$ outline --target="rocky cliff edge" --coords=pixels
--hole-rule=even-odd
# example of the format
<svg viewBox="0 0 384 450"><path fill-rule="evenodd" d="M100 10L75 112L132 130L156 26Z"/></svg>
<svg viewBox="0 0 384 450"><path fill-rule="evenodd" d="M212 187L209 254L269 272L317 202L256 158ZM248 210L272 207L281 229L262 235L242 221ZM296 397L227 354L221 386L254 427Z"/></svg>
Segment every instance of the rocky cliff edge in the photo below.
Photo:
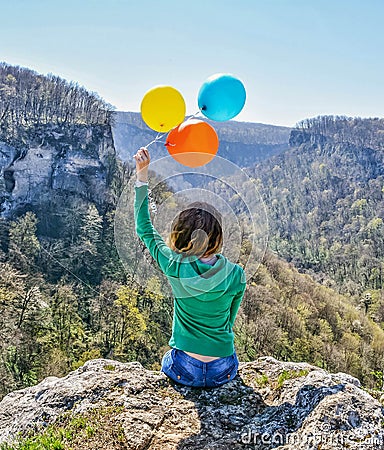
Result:
<svg viewBox="0 0 384 450"><path fill-rule="evenodd" d="M285 449L378 449L384 447L384 418L382 405L361 387L358 379L343 373L331 374L324 370L306 363L281 362L271 357L262 357L253 362L240 363L238 374L235 379L219 388L210 389L190 388L172 382L163 373L144 369L139 362L124 363L103 359L92 360L63 378L50 377L35 386L10 393L0 403L0 442L13 443L18 436L38 435L57 432L66 445L57 448L86 449L124 449L141 450L202 449L211 450L280 448Z"/></svg>

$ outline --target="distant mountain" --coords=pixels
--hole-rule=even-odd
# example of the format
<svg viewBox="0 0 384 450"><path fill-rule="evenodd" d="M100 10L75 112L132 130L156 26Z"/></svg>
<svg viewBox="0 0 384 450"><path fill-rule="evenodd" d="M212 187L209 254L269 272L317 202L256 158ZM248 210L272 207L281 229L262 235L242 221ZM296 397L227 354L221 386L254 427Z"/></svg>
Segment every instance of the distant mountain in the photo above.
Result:
<svg viewBox="0 0 384 450"><path fill-rule="evenodd" d="M282 152L288 148L288 144L291 128L255 123L247 123L231 121L225 122L219 122L207 121L214 127L218 134L220 143L218 155L242 167L250 166ZM113 118L112 127L115 146L118 155L124 160L130 161L136 150L152 141L157 133L151 130L143 121L139 113L127 112L115 112ZM156 143L151 146L151 156L155 159L169 155L163 143Z"/></svg>

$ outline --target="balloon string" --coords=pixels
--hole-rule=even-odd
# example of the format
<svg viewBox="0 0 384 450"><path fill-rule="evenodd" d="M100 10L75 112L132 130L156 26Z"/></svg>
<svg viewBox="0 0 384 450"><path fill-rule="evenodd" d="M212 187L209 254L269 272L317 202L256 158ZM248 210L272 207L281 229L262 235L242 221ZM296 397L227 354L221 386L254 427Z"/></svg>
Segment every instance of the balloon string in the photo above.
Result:
<svg viewBox="0 0 384 450"><path fill-rule="evenodd" d="M143 147L146 149L150 146L155 143L165 143L165 141L161 141L161 139L168 133L162 133L158 132L158 133L154 139L145 146ZM187 118L186 121L190 120L197 116L201 113L202 110L200 109L192 115ZM170 144L168 145L173 145L171 144Z"/></svg>
<svg viewBox="0 0 384 450"><path fill-rule="evenodd" d="M191 120L192 119L200 114L202 110L200 108L197 112L190 116L189 116L187 120Z"/></svg>
<svg viewBox="0 0 384 450"><path fill-rule="evenodd" d="M143 148L147 149L149 146L157 142L162 142L164 141L160 141L160 139L167 133L163 133L163 134L159 132L153 140L145 146ZM132 155L132 158L136 157L134 156L136 155ZM165 143L165 140L164 142Z"/></svg>
<svg viewBox="0 0 384 450"><path fill-rule="evenodd" d="M143 148L146 148L146 150L149 146L159 141L166 133L161 133L159 132L155 138L156 139L154 139Z"/></svg>

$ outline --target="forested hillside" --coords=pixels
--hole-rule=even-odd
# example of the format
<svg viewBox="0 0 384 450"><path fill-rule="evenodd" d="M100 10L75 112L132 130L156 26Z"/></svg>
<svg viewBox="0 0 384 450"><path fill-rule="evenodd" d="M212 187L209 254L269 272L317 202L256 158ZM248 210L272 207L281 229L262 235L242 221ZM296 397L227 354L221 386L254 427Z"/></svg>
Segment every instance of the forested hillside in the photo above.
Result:
<svg viewBox="0 0 384 450"><path fill-rule="evenodd" d="M36 218L31 212L9 223L8 244L1 254L0 271L0 302L1 356L0 377L2 394L35 382L49 375L63 375L90 359L98 357L111 357L124 361L140 361L145 367L158 369L162 354L166 349L171 330L172 299L163 295L158 281L155 277L145 286L139 286L126 278L114 250L110 221L104 224L96 215L85 214L72 219L72 224L63 230L63 237L50 242L42 236L36 237ZM236 344L239 357L242 361L252 360L261 355L271 355L283 360L308 361L333 371L344 371L359 377L367 387L381 388L381 371L384 352L384 332L357 304L327 288L319 285L308 276L300 274L291 266L267 253L258 272L248 287L236 324ZM70 226L74 232L72 236L66 234Z"/></svg>
<svg viewBox="0 0 384 450"><path fill-rule="evenodd" d="M84 88L73 82L69 82L57 76L52 75L44 76L26 68L0 63L0 129L7 140L22 138L25 131L34 125L49 124L108 124L110 119L112 107L94 93L89 92Z"/></svg>
<svg viewBox="0 0 384 450"><path fill-rule="evenodd" d="M117 158L111 137L110 108L96 96L75 85L53 77L43 77L25 69L9 67L3 64L1 68L1 102L0 143L2 216L0 226L0 394L35 383L48 375L62 376L91 358L104 357L127 361L140 361L145 367L158 369L171 332L172 298L164 294L159 280L155 277L142 287L127 275L117 254L114 236L114 220L118 198L133 174L132 167ZM303 144L256 168L254 173L270 209L271 240L272 248L288 259L335 281L334 288L345 290L346 283L354 283L347 292L362 293L366 286L352 276L354 271L366 270L361 258L381 261L381 240L372 257L373 239L380 239L382 224L380 209L382 195L378 170L380 148L374 147L369 154L348 143L311 143L311 134L306 129L294 131ZM261 355L270 355L282 359L314 363L333 371L344 371L359 377L367 387L380 388L384 354L384 334L380 325L383 312L377 283L371 297L375 304L359 304L359 297L344 296L314 281L311 277L298 273L294 267L267 252L258 271L250 282L236 324L236 347L241 361L252 360ZM341 252L351 249L358 254L357 262L346 253L343 265L330 258L332 247L337 242ZM154 194L158 205L171 194L171 188L162 184ZM240 263L245 262L248 244L244 242ZM335 206L342 188L344 195L335 215ZM372 272L366 272L370 286Z"/></svg>
<svg viewBox="0 0 384 450"><path fill-rule="evenodd" d="M371 315L380 323L384 322L384 305L381 293L383 284L384 240L384 120L337 117L321 117L304 121L291 133L290 150L261 164L250 170L261 190L269 211L271 233L270 246L278 255L311 273L341 292L361 297Z"/></svg>

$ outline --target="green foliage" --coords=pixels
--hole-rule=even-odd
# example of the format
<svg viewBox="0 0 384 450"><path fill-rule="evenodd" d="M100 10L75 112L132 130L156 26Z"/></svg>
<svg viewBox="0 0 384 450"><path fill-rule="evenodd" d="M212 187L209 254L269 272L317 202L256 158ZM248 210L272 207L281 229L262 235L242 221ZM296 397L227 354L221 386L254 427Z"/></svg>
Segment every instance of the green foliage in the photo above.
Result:
<svg viewBox="0 0 384 450"><path fill-rule="evenodd" d="M259 185L268 210L270 230L270 248L280 256L311 274L318 274L318 278L340 292L355 296L367 289L382 289L383 282L384 244L383 212L384 208L383 186L384 180L382 171L383 159L383 139L384 121L380 119L365 119L327 116L303 121L291 134L291 149L258 165L249 171L260 181Z"/></svg>
<svg viewBox="0 0 384 450"><path fill-rule="evenodd" d="M24 386L32 385L36 384L37 380L37 376L36 372L31 364L30 356L25 354L25 349L18 347L12 346L8 346L4 355L4 363L6 368L8 372L12 374L13 378L19 382L21 386L26 385Z"/></svg>
<svg viewBox="0 0 384 450"><path fill-rule="evenodd" d="M73 371L80 367L84 365L88 360L97 359L102 357L100 349L96 348L90 350L88 350L83 353L80 357L79 359L74 361L71 366Z"/></svg>
<svg viewBox="0 0 384 450"><path fill-rule="evenodd" d="M122 407L106 407L104 408L91 411L82 415L77 415L73 417L69 414L63 414L55 423L48 425L46 429L39 433L35 433L31 432L29 436L20 438L15 444L0 444L0 450L65 450L71 448L78 448L79 445L87 445L87 448L98 448L106 442L117 443L125 443L124 432L121 427L111 427L110 421L115 416L121 413L123 409Z"/></svg>
<svg viewBox="0 0 384 450"><path fill-rule="evenodd" d="M41 436L37 436L33 438L27 439L18 444L11 445L5 444L0 444L0 450L65 450L66 448L64 443L62 441L68 436L64 436L59 433L54 433L50 434L46 433Z"/></svg>
<svg viewBox="0 0 384 450"><path fill-rule="evenodd" d="M304 370L294 371L284 370L279 376L277 380L277 388L281 389L283 385L286 380L302 377L307 375L309 372L308 370Z"/></svg>
<svg viewBox="0 0 384 450"><path fill-rule="evenodd" d="M371 376L372 374L376 382L376 389L383 391L384 389L384 373L382 370L379 370L371 372Z"/></svg>
<svg viewBox="0 0 384 450"><path fill-rule="evenodd" d="M353 306L348 298L341 295L330 289L320 285L307 275L300 274L288 264L278 260L270 254L266 254L257 276L257 283L251 282L246 291L235 325L235 346L240 360L248 361L263 355L270 355L282 360L293 361L306 361L330 371L350 373L360 379L365 386L374 387L377 383L371 372L381 368L384 360L384 331L368 316L361 310Z"/></svg>
<svg viewBox="0 0 384 450"><path fill-rule="evenodd" d="M37 223L37 219L34 213L28 212L23 216L11 222L9 229L9 259L13 264L16 267L26 271L33 268L33 262L39 251L40 245L36 235Z"/></svg>
<svg viewBox="0 0 384 450"><path fill-rule="evenodd" d="M79 307L78 302L78 298L74 290L74 286L61 283L55 287L51 294L52 321L51 324L52 328L51 335L52 344L56 345L62 350L70 349L74 350L82 347L85 335L84 325L78 311Z"/></svg>
<svg viewBox="0 0 384 450"><path fill-rule="evenodd" d="M255 380L256 384L260 387L264 387L268 385L269 384L269 380L267 375L265 374L263 374Z"/></svg>
<svg viewBox="0 0 384 450"><path fill-rule="evenodd" d="M59 124L63 125L74 124L103 124L110 123L112 106L103 101L96 93L90 93L84 88L73 82L68 82L55 75L42 76L29 69L0 63L0 116L1 120L0 137L3 132L8 140L22 142L27 130L34 126L44 124Z"/></svg>

